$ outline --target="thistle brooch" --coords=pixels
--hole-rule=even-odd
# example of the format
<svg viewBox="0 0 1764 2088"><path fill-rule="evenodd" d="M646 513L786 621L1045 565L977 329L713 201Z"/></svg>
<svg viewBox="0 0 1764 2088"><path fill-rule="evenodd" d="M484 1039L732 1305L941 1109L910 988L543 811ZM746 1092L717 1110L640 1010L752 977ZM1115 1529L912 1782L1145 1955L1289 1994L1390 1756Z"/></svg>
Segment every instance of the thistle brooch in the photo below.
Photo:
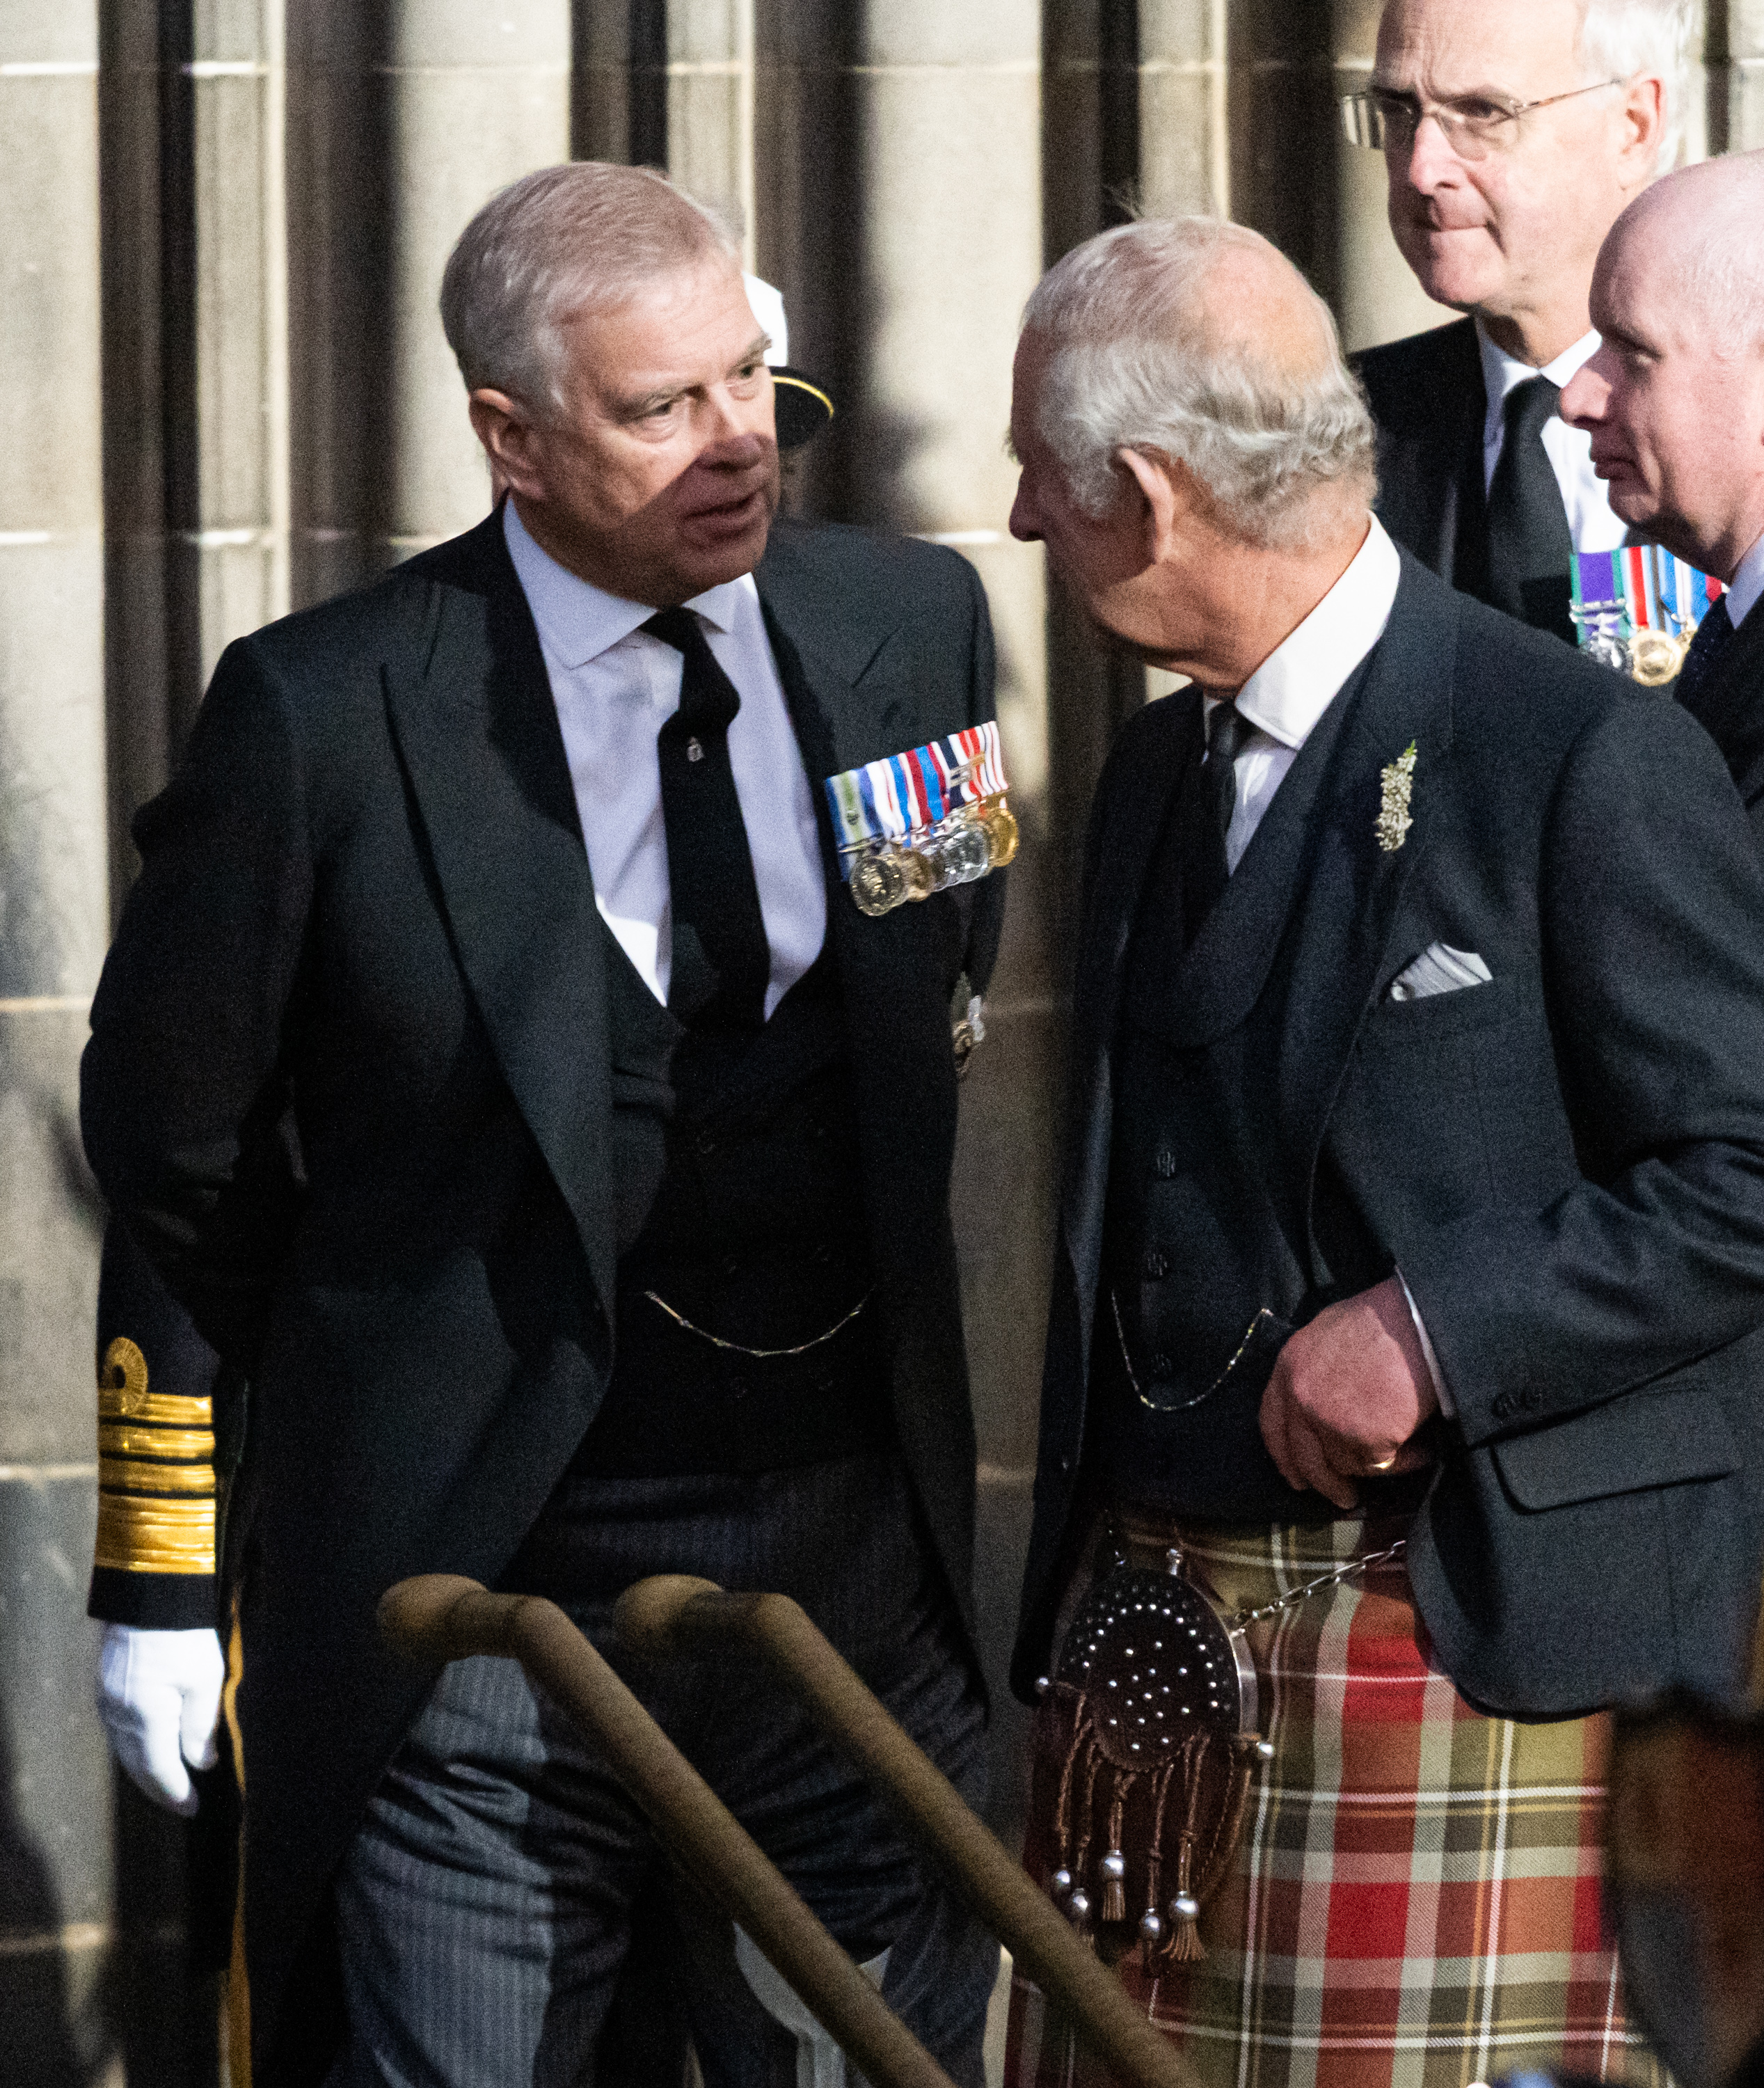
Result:
<svg viewBox="0 0 1764 2088"><path fill-rule="evenodd" d="M1412 741L1400 756L1381 770L1382 802L1374 831L1378 846L1383 852L1390 853L1400 849L1413 822L1410 810L1413 776L1416 760L1416 745Z"/></svg>

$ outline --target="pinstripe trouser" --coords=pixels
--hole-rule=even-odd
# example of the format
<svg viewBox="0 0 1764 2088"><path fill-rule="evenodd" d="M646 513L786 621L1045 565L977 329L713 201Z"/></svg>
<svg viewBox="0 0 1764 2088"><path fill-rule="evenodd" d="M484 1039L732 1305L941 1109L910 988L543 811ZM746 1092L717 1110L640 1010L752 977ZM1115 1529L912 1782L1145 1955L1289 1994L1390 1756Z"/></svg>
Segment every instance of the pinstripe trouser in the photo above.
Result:
<svg viewBox="0 0 1764 2088"><path fill-rule="evenodd" d="M884 1995L963 2088L980 2088L980 2049L997 1949L775 1682L737 1658L652 1665L628 1658L609 1643L612 1602L632 1581L656 1571L701 1574L734 1589L771 1590L795 1597L967 1798L978 1805L985 1784L983 1717L949 1600L897 1459L882 1456L757 1476L574 1483L549 1508L504 1585L560 1601L844 1947L860 1961L891 1948ZM370 1804L339 1875L335 1901L350 2033L327 2088L587 2088L639 1891L660 1879L683 1940L677 1987L709 2088L780 2088L796 2081L796 2041L758 2006L734 1962L732 1928L662 1857L645 1823L583 1737L512 1662L476 1658L446 1670Z"/></svg>

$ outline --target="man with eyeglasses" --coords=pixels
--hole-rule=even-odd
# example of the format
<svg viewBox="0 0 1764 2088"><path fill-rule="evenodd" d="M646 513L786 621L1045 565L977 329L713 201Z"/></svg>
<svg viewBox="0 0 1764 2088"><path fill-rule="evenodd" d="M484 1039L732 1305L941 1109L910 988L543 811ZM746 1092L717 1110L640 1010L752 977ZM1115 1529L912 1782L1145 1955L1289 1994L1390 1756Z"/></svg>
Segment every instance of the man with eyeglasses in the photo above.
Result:
<svg viewBox="0 0 1764 2088"><path fill-rule="evenodd" d="M1380 517L1394 537L1457 588L1573 643L1570 573L1573 552L1617 548L1626 533L1592 467L1587 437L1559 417L1559 393L1599 346L1588 316L1588 295L1600 241L1665 156L1690 29L1686 0L1390 0L1382 14L1372 83L1343 105L1349 140L1386 154L1390 222L1398 246L1429 296L1468 315L1463 321L1367 351L1357 366L1379 430Z"/></svg>

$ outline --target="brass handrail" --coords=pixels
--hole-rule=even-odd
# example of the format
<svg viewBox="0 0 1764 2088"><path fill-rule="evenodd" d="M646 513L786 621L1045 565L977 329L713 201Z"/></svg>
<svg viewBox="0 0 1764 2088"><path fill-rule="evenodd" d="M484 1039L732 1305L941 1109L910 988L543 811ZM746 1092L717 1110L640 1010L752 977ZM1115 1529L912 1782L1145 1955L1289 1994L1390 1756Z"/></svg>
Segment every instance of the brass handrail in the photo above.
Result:
<svg viewBox="0 0 1764 2088"><path fill-rule="evenodd" d="M461 1576L427 1575L401 1581L387 1592L378 1605L379 1628L390 1645L414 1658L442 1662L476 1654L515 1658L599 1742L617 1778L649 1820L660 1843L733 1915L797 1995L878 2088L955 2088L947 2074L917 2043L621 1680L560 1608L540 1597L495 1595Z"/></svg>
<svg viewBox="0 0 1764 2088"><path fill-rule="evenodd" d="M638 1582L618 1599L614 1619L621 1641L634 1651L656 1657L742 1645L760 1654L797 1694L829 1740L889 1798L972 1906L1083 2040L1131 2088L1194 2088L1194 2075L1071 1928L792 1599L778 1594L728 1594L710 1581L684 1576L658 1576Z"/></svg>

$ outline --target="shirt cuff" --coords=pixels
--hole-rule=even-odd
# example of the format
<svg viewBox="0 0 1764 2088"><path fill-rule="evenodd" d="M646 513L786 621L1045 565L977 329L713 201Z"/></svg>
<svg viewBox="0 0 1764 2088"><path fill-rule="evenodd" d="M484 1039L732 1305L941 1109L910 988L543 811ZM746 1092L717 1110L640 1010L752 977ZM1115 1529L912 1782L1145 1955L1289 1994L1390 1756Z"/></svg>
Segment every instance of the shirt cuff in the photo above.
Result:
<svg viewBox="0 0 1764 2088"><path fill-rule="evenodd" d="M1447 1418L1455 1418L1455 1406L1446 1383L1439 1362L1424 1323L1400 1269L1395 1272L1420 1342L1440 1409Z"/></svg>

